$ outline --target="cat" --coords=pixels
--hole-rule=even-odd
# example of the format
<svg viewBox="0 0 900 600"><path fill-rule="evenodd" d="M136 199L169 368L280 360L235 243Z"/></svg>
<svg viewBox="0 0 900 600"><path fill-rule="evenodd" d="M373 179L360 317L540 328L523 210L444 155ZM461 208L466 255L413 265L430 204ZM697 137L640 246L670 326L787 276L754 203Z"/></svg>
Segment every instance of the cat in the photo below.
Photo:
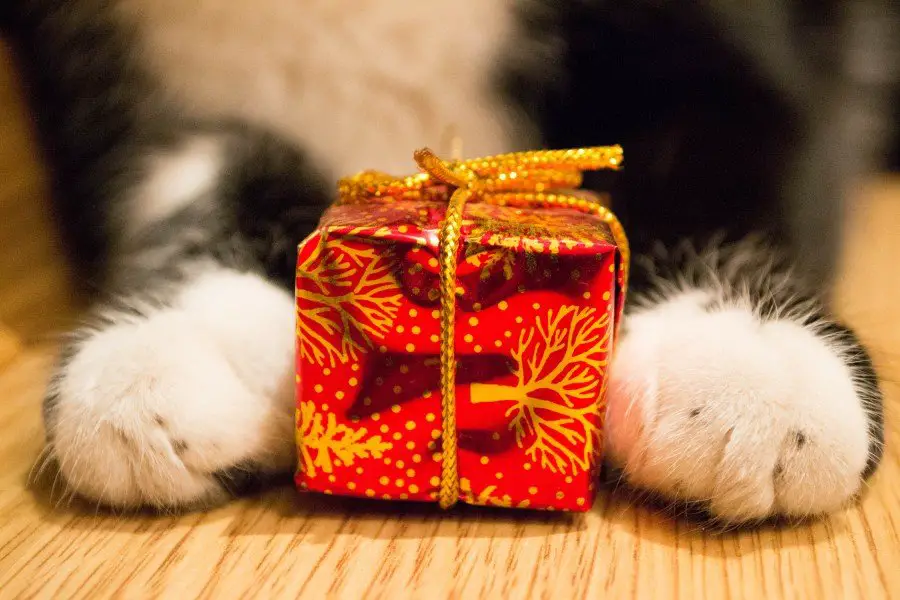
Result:
<svg viewBox="0 0 900 600"><path fill-rule="evenodd" d="M827 291L838 257L847 188L886 161L893 135L890 98L896 84L893 4L876 0L761 3L574 0L379 0L258 0L254 3L159 0L18 0L5 8L4 22L28 89L40 140L52 175L58 227L82 291L93 300L86 322L66 339L43 406L48 448L71 492L103 506L188 510L211 506L294 467L293 284L296 244L313 229L340 176L370 168L402 175L413 171L412 150L426 145L446 154L449 138L462 139L467 157L540 147L623 144L627 168L616 175L588 177L587 187L610 192L636 252L632 290L611 376L607 420L607 461L628 483L674 500L700 503L713 518L732 523L827 513L851 502L883 456L883 410L877 375L864 345L831 313Z"/></svg>

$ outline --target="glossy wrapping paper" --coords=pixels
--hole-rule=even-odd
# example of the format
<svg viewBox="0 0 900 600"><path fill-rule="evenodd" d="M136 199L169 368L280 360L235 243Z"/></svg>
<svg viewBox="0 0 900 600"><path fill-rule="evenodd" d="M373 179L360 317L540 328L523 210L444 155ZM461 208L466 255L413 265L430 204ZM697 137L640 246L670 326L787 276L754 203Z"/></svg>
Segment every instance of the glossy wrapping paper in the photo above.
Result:
<svg viewBox="0 0 900 600"><path fill-rule="evenodd" d="M602 450L607 371L616 327L622 308L621 259L607 225L598 217L563 208L515 208L474 202L466 208L458 257L456 301L456 400L460 501L472 504L553 510L585 511L592 505ZM297 321L297 484L301 490L389 500L436 502L441 472L441 415L439 341L438 231L447 205L444 201L416 201L335 205L326 212L317 231L299 246L296 285Z"/></svg>

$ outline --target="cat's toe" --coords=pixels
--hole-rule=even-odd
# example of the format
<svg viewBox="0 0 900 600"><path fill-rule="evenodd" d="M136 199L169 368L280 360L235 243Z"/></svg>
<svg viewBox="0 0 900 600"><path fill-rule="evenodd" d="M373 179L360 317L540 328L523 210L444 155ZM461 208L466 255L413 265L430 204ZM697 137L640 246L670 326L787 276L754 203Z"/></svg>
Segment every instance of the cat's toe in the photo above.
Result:
<svg viewBox="0 0 900 600"><path fill-rule="evenodd" d="M704 502L713 516L728 522L743 522L777 515L806 516L837 510L856 495L880 451L877 389L870 363L848 331L820 324L813 326L787 320L761 320L744 306L710 308L702 292L688 293L630 316L613 368L608 417L609 458L632 484L675 499Z"/></svg>
<svg viewBox="0 0 900 600"><path fill-rule="evenodd" d="M44 408L49 446L69 490L92 501L111 506L150 506L162 508L185 508L214 504L227 498L251 475L289 470L294 458L291 355L290 346L263 339L260 348L230 348L196 316L179 309L165 309L145 319L117 323L93 334L77 345L54 379Z"/></svg>

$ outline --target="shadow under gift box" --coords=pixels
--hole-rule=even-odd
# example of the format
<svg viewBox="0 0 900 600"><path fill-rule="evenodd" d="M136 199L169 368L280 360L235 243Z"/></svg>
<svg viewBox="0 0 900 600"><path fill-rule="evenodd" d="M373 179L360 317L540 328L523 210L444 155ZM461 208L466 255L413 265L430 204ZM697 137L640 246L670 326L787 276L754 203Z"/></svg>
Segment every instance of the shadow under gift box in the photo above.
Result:
<svg viewBox="0 0 900 600"><path fill-rule="evenodd" d="M466 207L458 259L456 299L456 399L460 500L467 503L553 510L588 510L593 502L601 452L608 363L623 301L621 258L608 227L601 218L566 208L513 208L473 202ZM296 328L298 486L304 490L340 495L436 502L441 473L440 312L438 234L447 204L422 200L333 205L326 213L317 231L299 245L296 284L297 319Z"/></svg>

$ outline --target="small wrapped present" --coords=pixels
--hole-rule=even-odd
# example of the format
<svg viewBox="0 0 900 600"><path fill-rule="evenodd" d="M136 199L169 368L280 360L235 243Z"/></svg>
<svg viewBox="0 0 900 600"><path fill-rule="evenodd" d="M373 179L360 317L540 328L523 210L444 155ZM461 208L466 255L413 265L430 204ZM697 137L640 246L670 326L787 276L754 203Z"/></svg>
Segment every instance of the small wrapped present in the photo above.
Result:
<svg viewBox="0 0 900 600"><path fill-rule="evenodd" d="M582 170L620 167L621 147L600 148L518 153L462 162L445 163L426 149L414 154L422 173L401 179L369 171L340 181L338 201L325 213L317 230L299 245L296 279L296 328L298 487L303 490L350 496L435 502L446 508L460 500L472 504L584 512L592 505L602 446L607 370L624 299L628 265L628 242L615 216L595 197L579 189Z"/></svg>

